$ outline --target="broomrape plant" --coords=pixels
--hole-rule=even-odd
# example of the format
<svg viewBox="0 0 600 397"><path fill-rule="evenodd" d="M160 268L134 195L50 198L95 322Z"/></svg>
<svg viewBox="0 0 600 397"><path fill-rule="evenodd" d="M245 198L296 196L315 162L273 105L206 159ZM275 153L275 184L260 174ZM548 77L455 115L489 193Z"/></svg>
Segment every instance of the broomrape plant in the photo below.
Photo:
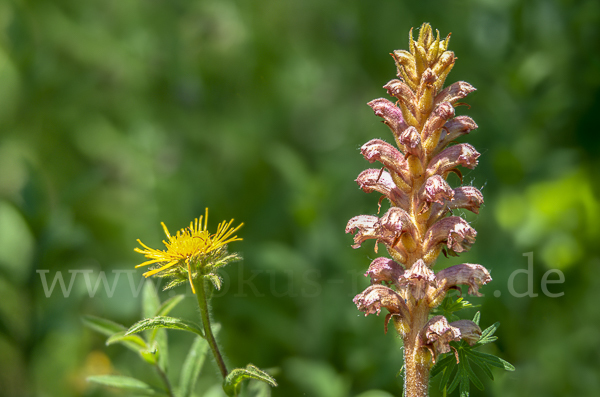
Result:
<svg viewBox="0 0 600 397"><path fill-rule="evenodd" d="M369 239L375 239L375 253L379 242L384 244L390 257L378 257L372 261L365 275L371 279L371 285L354 298L354 304L366 314L380 314L382 308L386 308L385 333L390 320L404 342L404 394L411 397L428 396L429 378L442 373L440 387L444 394L452 391L460 384L460 396L468 395L471 382L480 389L484 387L469 364L476 364L491 378L490 365L512 370L512 365L495 356L480 352L473 349L494 340L497 323L482 332L479 326L479 313L471 320L458 319L452 312L471 306L468 302L447 296L447 292L466 284L470 295L480 296L478 289L492 280L489 271L481 265L465 263L449 267L436 273L432 270L441 252L452 257L469 250L478 233L468 222L452 213L457 209L467 209L477 214L483 202L482 192L472 186L451 187L447 181L448 174L455 173L462 180L461 166L472 169L477 165L480 154L470 144L453 142L478 127L469 116L455 116L455 108L475 88L466 82L460 81L443 88L445 80L455 63L454 52L447 51L450 35L441 41L439 31L435 37L429 24L422 24L417 41L409 34L409 51L397 50L391 54L397 67L397 78L383 86L396 102L379 97L368 104L391 130L397 147L380 139L373 139L362 146L361 153L370 163L379 162L384 166L379 169L366 169L355 180L364 192L380 192L390 202L390 209L381 216L359 215L349 220L345 231L355 233L353 249Z"/></svg>
<svg viewBox="0 0 600 397"><path fill-rule="evenodd" d="M265 382L254 386L256 396L269 396L270 391L267 385L277 386L276 381L266 372L251 364L229 372L223 359L214 335L220 329L220 325L212 325L209 312L210 284L219 291L223 281L217 273L217 269L242 258L236 253L228 253L227 243L243 240L234 234L242 225L231 227L233 221L219 223L216 233L212 234L207 229L208 208L203 216L196 220L172 236L163 222L162 226L168 240L164 242L166 250L152 249L138 240L143 249L135 248L136 252L144 254L148 260L135 267L151 265L152 269L144 273L144 277L155 276L169 280L164 290L189 282L198 302L202 326L188 320L168 316L171 310L184 299L182 294L161 303L152 282L145 283L143 294L143 319L128 329L109 320L88 316L84 320L88 326L108 336L106 344L120 343L139 353L140 357L155 368L163 383L163 389L154 388L138 379L115 375L91 376L89 381L129 391L138 395L158 395L173 397L193 397L196 380L199 375L209 347L223 378L222 389L229 396L236 396L240 393L242 379L252 379ZM196 336L181 370L178 388L173 387L167 374L168 352L166 328L190 332ZM143 331L146 338L139 336Z"/></svg>
<svg viewBox="0 0 600 397"><path fill-rule="evenodd" d="M353 299L357 307L367 315L388 310L383 327L386 333L390 320L404 342L404 395L411 397L428 396L430 379L438 375L444 396L459 387L461 397L468 396L471 382L479 389L484 388L471 363L492 379L491 365L513 371L512 365L498 357L474 349L494 341L498 322L482 331L479 326L480 312L471 320L461 319L454 313L474 305L447 293L466 285L470 295L480 296L479 288L492 280L489 272L483 265L467 263L451 266L436 273L432 270L440 254L455 256L470 249L478 232L467 222L452 212L457 209L465 209L477 214L484 200L478 188L464 185L453 188L446 180L452 172L462 180L460 167L475 168L480 155L472 145L454 141L478 127L469 116L455 116L455 107L476 88L462 81L443 87L456 59L453 52L447 51L450 35L441 41L439 33L434 37L430 24L422 24L417 41L409 34L409 51L399 50L393 52L398 77L383 86L397 102L379 97L368 104L392 131L396 146L379 139L373 139L362 146L361 153L370 162L380 162L384 167L364 170L355 181L364 192L378 192L387 199L391 207L382 216L360 215L349 220L345 231L354 233L354 249L370 238L375 240L375 253L379 243L384 244L390 257L378 257L372 261L365 275L371 279L371 285ZM210 286L220 290L222 280L216 271L241 257L227 252L227 244L241 240L235 233L242 225L232 227L233 220L221 223L212 235L207 228L208 209L204 215L173 235L162 225L167 238L164 250L150 248L138 240L142 248L135 248L148 259L138 266L152 266L144 275L168 279L165 290L189 282L198 302L202 325L167 315L184 298L181 294L161 303L151 282L146 283L143 294L143 319L128 329L111 321L89 316L85 320L87 325L108 336L107 344L119 343L139 353L140 357L155 368L163 383L162 389L153 387L137 379L115 375L93 376L90 381L127 390L135 394L186 397L194 395L195 383L208 350L212 352L223 379L222 388L228 396L238 396L242 379L260 380L257 396L270 396L269 386L277 386L275 380L266 372L252 365L228 371L214 336L220 327L211 324L209 312ZM183 330L197 335L182 368L178 387L172 387L168 373L168 353L166 329Z"/></svg>

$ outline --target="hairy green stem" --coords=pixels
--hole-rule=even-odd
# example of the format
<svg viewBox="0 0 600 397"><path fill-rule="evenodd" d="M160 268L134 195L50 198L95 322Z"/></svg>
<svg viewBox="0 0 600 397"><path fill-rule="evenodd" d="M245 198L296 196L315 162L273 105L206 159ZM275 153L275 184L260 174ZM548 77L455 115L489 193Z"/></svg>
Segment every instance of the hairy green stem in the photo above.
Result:
<svg viewBox="0 0 600 397"><path fill-rule="evenodd" d="M218 347L211 328L209 312L205 288L206 284L203 278L201 276L194 280L194 286L198 303L200 309L202 321L204 329L205 337L212 351L213 355L223 377L226 378L228 374L228 371Z"/></svg>

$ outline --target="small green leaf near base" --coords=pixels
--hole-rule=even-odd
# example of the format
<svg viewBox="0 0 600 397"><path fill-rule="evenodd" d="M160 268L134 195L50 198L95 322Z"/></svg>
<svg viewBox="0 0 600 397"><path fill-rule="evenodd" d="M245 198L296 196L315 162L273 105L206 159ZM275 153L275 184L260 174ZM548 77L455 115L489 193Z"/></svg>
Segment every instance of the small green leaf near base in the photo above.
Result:
<svg viewBox="0 0 600 397"><path fill-rule="evenodd" d="M239 391L241 381L245 379L254 379L262 381L273 387L277 386L275 379L268 374L252 364L248 364L245 368L237 368L231 371L223 383L223 389L228 396L236 396Z"/></svg>

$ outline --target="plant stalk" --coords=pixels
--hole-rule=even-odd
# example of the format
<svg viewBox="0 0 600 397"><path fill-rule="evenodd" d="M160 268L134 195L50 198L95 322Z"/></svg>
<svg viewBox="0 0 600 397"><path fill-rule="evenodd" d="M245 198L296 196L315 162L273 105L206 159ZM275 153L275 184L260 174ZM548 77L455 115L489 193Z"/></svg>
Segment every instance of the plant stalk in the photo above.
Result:
<svg viewBox="0 0 600 397"><path fill-rule="evenodd" d="M201 314L202 321L204 329L205 337L211 349L216 362L223 377L226 378L228 374L228 371L218 347L211 328L209 310L206 296L205 283L202 275L194 280L194 287L196 291L196 295Z"/></svg>
<svg viewBox="0 0 600 397"><path fill-rule="evenodd" d="M404 343L405 386L405 397L428 397L429 376L430 372L431 364L429 353L419 345L419 331L424 327L428 320L429 308L423 302L419 302L414 307L412 311L413 315L412 322L410 326L410 330L403 339Z"/></svg>

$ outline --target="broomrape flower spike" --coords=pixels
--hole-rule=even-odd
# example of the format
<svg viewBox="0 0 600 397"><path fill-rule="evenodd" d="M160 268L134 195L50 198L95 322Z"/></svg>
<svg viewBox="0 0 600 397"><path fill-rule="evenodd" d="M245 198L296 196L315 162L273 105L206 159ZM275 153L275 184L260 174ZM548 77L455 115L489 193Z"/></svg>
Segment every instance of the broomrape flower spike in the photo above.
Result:
<svg viewBox="0 0 600 397"><path fill-rule="evenodd" d="M212 234L207 230L208 207L206 208L204 217L197 218L186 228L179 230L175 236L171 235L165 224L161 223L168 240L163 240L167 250L152 249L138 239L137 241L144 249L137 248L133 250L144 255L149 260L136 266L136 268L144 266L153 265L152 269L143 274L146 278L155 275L159 277L167 277L174 280L167 285L167 289L186 281L190 283L193 292L196 293L193 279L200 275L209 277L218 289L220 284L220 279L211 271L239 258L236 254L228 255L226 249L227 244L236 241L242 241L234 234L244 223L232 228L233 219L228 222L224 221L218 225L216 233Z"/></svg>
<svg viewBox="0 0 600 397"><path fill-rule="evenodd" d="M345 232L354 234L354 249L367 240L375 239L375 253L380 242L385 246L390 258L382 257L374 259L365 275L371 278L371 285L353 299L357 307L367 315L380 313L383 308L388 310L384 326L391 320L404 343L405 395L412 397L427 396L430 370L437 357L454 349L450 343L462 341L471 346L477 343L482 331L475 322L468 320L450 322L442 315L431 317L430 312L442 303L448 291L466 284L469 294L479 295L479 287L491 281L489 271L479 264L460 264L435 273L433 268L440 253L454 256L469 250L478 234L471 225L459 216L450 216L453 209L462 208L477 213L484 200L481 191L471 186L451 186L447 181L448 174L455 173L462 180L461 167L472 169L477 165L479 154L472 145L454 141L478 127L468 116L455 116L455 107L462 105L458 102L476 89L468 83L460 81L443 88L444 83L456 60L453 51L447 51L450 35L442 40L438 31L435 36L430 25L426 23L421 26L417 41L409 34L409 51L397 50L391 54L397 67L397 78L383 86L395 102L382 98L367 103L391 130L396 146L379 139L373 139L362 146L361 153L369 163L378 162L384 166L363 171L355 181L367 193L377 191L389 202L391 208L381 216L359 215L349 220Z"/></svg>

